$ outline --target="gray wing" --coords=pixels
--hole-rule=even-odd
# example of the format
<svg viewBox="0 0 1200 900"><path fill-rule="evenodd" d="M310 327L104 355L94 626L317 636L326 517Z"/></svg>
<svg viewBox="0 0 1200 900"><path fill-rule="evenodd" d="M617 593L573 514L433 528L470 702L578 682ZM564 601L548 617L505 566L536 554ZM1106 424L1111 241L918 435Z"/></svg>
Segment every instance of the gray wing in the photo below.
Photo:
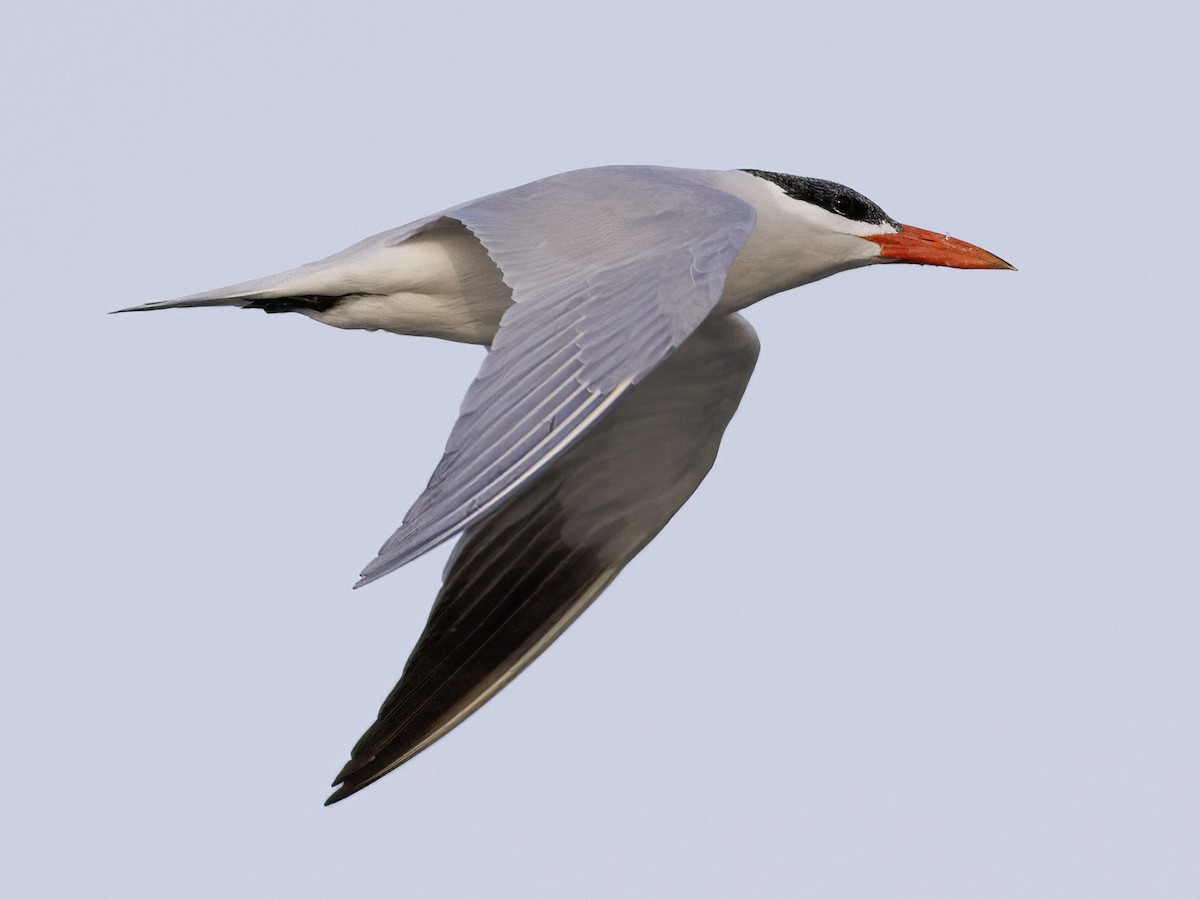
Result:
<svg viewBox="0 0 1200 900"><path fill-rule="evenodd" d="M738 405L758 357L758 341L751 327L738 315L709 319L664 363L626 393L621 402L595 428L544 469L535 483L498 511L469 528L454 551L429 620L397 684L381 708L378 719L356 745L327 803L334 803L370 784L443 736L499 691L567 628L625 565L656 535L700 484L714 461L722 435Z"/></svg>
<svg viewBox="0 0 1200 900"><path fill-rule="evenodd" d="M362 573L361 586L405 564L488 514L594 425L618 399L681 344L714 308L721 294L727 270L755 225L754 208L738 198L694 182L677 171L638 167L618 167L566 173L449 210L443 215L461 221L482 243L513 292L514 304L504 315L490 353L465 398L442 460L401 526Z"/></svg>

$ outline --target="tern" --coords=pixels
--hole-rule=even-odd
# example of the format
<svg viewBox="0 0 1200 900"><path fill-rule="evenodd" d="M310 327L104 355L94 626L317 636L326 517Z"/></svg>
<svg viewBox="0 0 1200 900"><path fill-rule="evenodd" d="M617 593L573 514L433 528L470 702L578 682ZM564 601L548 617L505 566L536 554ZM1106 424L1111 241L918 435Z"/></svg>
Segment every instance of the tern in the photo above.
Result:
<svg viewBox="0 0 1200 900"><path fill-rule="evenodd" d="M764 298L846 270L881 263L912 263L970 269L1013 269L987 251L949 236L898 223L862 194L831 181L752 169L723 171L618 165L564 173L475 200L371 237L335 255L277 275L118 312L225 305L299 314L339 328L377 330L478 344L489 348L428 485L355 585L370 583L459 534L429 618L392 692L335 780L328 805L359 791L438 740L496 694L554 641L661 530L706 477L757 361L760 341L739 311Z"/></svg>

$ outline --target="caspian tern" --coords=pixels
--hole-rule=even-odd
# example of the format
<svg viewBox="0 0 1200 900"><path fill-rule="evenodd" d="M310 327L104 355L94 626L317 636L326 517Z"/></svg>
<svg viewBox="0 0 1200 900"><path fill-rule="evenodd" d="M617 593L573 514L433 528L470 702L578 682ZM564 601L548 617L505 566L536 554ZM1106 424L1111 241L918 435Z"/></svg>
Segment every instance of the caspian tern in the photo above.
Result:
<svg viewBox="0 0 1200 900"><path fill-rule="evenodd" d="M755 170L714 171L622 166L572 171L478 199L367 239L335 255L271 277L121 311L224 305L302 314L329 325L436 337L490 347L428 485L355 586L374 581L461 532L426 626L398 682L335 781L329 804L356 792L408 760L459 724L546 649L675 514L707 474L756 363L760 342L738 311L766 297L848 269L890 261L976 269L1012 269L1008 263L970 243L896 222L860 193L829 181Z"/></svg>

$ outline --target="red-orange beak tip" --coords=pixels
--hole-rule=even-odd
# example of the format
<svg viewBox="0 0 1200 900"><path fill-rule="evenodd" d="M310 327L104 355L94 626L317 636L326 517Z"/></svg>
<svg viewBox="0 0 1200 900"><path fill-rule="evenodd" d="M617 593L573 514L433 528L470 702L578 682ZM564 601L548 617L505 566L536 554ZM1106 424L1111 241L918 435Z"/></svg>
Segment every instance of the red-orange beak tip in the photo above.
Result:
<svg viewBox="0 0 1200 900"><path fill-rule="evenodd" d="M911 226L902 226L902 230L896 233L864 236L881 247L881 259L915 264L934 265L966 269L996 269L1016 271L1016 267L991 253L976 246L944 234L940 234Z"/></svg>

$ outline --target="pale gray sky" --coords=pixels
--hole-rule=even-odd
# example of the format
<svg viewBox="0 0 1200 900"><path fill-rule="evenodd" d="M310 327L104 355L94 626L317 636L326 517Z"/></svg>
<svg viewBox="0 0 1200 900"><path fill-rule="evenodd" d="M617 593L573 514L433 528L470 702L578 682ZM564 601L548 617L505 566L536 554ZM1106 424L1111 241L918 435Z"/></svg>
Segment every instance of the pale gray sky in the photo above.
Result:
<svg viewBox="0 0 1200 900"><path fill-rule="evenodd" d="M3 894L45 897L1189 897L1200 882L1200 440L1197 288L1195 4L1144 4L1119 14L1088 3L610 3L603 6L351 3L320 11L294 3L220 0L201 6L122 2L10 4L0 16L0 253L7 286L0 343L4 517L0 641ZM395 680L435 595L445 549L353 595L349 586L428 478L482 351L417 339L335 331L300 318L216 309L106 318L105 311L278 271L459 201L577 166L629 162L717 168L751 166L836 179L861 190L899 220L956 234L1015 262L1020 274L887 267L845 274L750 309L764 354L711 477L673 523L545 657L450 737L358 796L325 810L326 787Z"/></svg>

